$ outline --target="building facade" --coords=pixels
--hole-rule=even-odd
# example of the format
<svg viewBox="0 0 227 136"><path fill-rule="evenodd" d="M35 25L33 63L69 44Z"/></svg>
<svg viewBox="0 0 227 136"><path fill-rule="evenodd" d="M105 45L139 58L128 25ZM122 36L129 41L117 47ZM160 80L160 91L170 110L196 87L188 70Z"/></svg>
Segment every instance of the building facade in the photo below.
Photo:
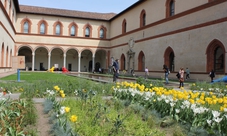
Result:
<svg viewBox="0 0 227 136"><path fill-rule="evenodd" d="M227 0L140 0L118 14L110 13L95 13L29 6L19 5L18 0L1 0L0 8L0 46L0 71L4 72L11 69L12 65L12 56L25 56L26 67L32 71L46 70L54 66L59 68L66 67L68 70L78 72L87 72L96 71L100 68L107 70L111 65L113 60L117 58L120 59L120 69L129 71L133 69L137 74L143 74L146 66L152 75L158 77L163 76L163 71L162 67L164 64L168 66L172 73L176 72L182 67L189 68L194 79L208 79L208 73L213 69L221 76L226 74L226 67L227 28ZM175 73L169 76L175 77Z"/></svg>

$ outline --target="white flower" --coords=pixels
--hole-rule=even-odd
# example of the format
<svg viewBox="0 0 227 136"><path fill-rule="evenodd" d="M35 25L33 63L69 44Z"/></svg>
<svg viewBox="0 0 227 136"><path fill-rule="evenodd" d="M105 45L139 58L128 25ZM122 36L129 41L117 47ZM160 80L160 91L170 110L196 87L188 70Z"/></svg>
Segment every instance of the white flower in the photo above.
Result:
<svg viewBox="0 0 227 136"><path fill-rule="evenodd" d="M223 118L220 118L218 117L213 120L218 123L222 121Z"/></svg>
<svg viewBox="0 0 227 136"><path fill-rule="evenodd" d="M62 106L60 109L60 114L64 114L65 112L65 106Z"/></svg>
<svg viewBox="0 0 227 136"><path fill-rule="evenodd" d="M164 101L167 103L171 102L167 99Z"/></svg>
<svg viewBox="0 0 227 136"><path fill-rule="evenodd" d="M227 112L227 108L224 108L224 112Z"/></svg>
<svg viewBox="0 0 227 136"><path fill-rule="evenodd" d="M212 111L213 117L214 118L216 118L220 116L220 113L217 111Z"/></svg>
<svg viewBox="0 0 227 136"><path fill-rule="evenodd" d="M185 106L183 105L179 106L182 108L180 109L185 109Z"/></svg>
<svg viewBox="0 0 227 136"><path fill-rule="evenodd" d="M171 107L174 107L175 105L176 104L172 102L170 103Z"/></svg>
<svg viewBox="0 0 227 136"><path fill-rule="evenodd" d="M181 111L179 109L175 109L175 112L178 113Z"/></svg>
<svg viewBox="0 0 227 136"><path fill-rule="evenodd" d="M212 123L212 120L207 120L207 122L209 125L210 127Z"/></svg>

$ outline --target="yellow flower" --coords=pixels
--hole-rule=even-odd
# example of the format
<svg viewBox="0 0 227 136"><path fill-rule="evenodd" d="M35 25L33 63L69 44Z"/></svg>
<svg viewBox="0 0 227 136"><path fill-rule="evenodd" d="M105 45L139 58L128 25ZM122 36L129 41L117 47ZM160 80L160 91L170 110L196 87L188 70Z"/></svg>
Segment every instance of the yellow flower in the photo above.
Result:
<svg viewBox="0 0 227 136"><path fill-rule="evenodd" d="M61 89L57 86L54 86L54 88L57 92L58 91Z"/></svg>
<svg viewBox="0 0 227 136"><path fill-rule="evenodd" d="M69 107L65 107L65 111L67 114L70 110L70 108Z"/></svg>
<svg viewBox="0 0 227 136"><path fill-rule="evenodd" d="M65 96L64 92L63 94L62 92L61 97L64 98Z"/></svg>
<svg viewBox="0 0 227 136"><path fill-rule="evenodd" d="M77 120L77 116L76 115L72 115L70 118L70 119L72 122L76 122Z"/></svg>
<svg viewBox="0 0 227 136"><path fill-rule="evenodd" d="M65 92L62 90L60 90L60 94L63 94Z"/></svg>

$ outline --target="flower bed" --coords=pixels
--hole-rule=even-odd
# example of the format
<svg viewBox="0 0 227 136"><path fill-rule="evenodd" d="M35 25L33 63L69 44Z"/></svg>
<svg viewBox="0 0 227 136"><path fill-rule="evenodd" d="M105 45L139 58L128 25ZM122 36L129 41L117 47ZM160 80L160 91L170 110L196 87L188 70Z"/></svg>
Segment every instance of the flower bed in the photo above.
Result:
<svg viewBox="0 0 227 136"><path fill-rule="evenodd" d="M104 135L102 136L111 135L146 135L161 136L165 136L165 133L157 129L152 113L148 111L143 107L136 104L129 103L126 101L121 101L107 97L102 98L99 94L98 96L96 91L82 89L82 90L75 90L76 98L65 98L60 101L56 101L56 95L61 95L60 88L55 85L55 90L49 90L47 91L49 95L44 104L44 112L51 114L50 121L53 125L51 133L57 136L68 135L72 136L77 135Z"/></svg>
<svg viewBox="0 0 227 136"><path fill-rule="evenodd" d="M208 135L210 134L219 135L223 135L227 134L227 97L222 95L220 96L216 95L212 92L204 92L192 91L168 89L161 87L157 87L150 85L150 88L146 88L142 85L135 83L122 82L116 85L113 89L115 92L114 96L120 99L126 100L135 101L148 108L155 111L159 112L161 117L170 116L178 122L188 126L186 129L191 133L199 133Z"/></svg>

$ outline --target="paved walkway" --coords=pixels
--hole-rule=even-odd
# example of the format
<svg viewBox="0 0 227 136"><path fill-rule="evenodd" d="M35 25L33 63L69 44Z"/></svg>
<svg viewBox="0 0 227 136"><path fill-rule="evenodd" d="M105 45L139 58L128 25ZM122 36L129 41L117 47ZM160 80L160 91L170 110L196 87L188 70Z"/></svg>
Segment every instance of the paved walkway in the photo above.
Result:
<svg viewBox="0 0 227 136"><path fill-rule="evenodd" d="M14 74L18 73L16 72L18 71L10 71L8 72L0 73L0 78L1 78ZM2 79L0 79L0 80L1 80Z"/></svg>

